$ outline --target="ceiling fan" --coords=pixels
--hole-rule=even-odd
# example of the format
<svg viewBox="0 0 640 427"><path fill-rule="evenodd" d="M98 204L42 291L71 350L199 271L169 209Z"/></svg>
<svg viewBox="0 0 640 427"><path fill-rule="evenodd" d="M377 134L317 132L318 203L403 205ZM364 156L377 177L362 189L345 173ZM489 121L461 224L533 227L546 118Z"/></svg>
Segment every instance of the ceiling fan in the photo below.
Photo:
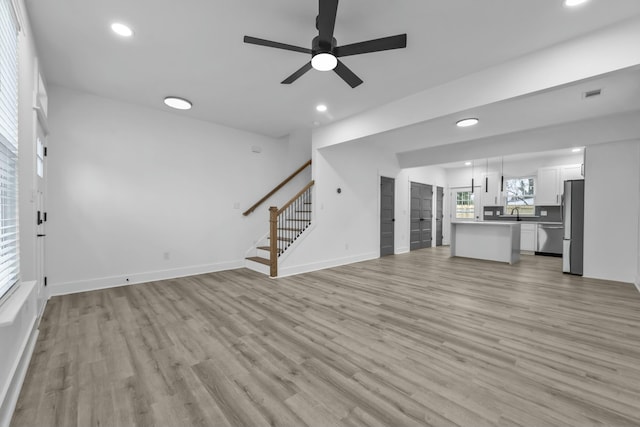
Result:
<svg viewBox="0 0 640 427"><path fill-rule="evenodd" d="M285 84L291 84L312 68L321 71L327 71L332 70L353 88L364 82L337 58L348 56L394 49L406 48L407 34L386 37L337 47L337 40L333 37L338 5L338 0L319 0L319 13L316 19L316 27L320 35L313 38L311 49L248 36L244 36L244 42L247 43L309 54L313 57L310 61L280 83Z"/></svg>

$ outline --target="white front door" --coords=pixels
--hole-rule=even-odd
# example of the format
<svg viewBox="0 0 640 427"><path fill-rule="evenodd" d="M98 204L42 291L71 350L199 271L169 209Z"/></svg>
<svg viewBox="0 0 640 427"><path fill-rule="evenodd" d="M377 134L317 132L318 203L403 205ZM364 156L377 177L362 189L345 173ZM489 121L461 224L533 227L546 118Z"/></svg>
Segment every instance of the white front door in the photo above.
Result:
<svg viewBox="0 0 640 427"><path fill-rule="evenodd" d="M47 218L46 209L46 155L45 157L46 137L39 122L37 126L36 143L36 180L35 190L36 220L37 224L36 233L36 278L38 285L38 312L40 314L48 297L48 291L46 288L46 262L45 258L46 248L46 222Z"/></svg>

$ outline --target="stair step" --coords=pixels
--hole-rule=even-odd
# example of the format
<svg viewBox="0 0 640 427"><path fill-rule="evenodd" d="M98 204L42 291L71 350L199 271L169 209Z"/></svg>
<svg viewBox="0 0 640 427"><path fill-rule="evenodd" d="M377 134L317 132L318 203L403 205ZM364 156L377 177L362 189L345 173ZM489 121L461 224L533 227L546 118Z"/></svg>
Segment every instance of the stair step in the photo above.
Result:
<svg viewBox="0 0 640 427"><path fill-rule="evenodd" d="M285 227L281 227L283 228L278 228L278 230L288 231L301 232L303 231L303 229L297 228Z"/></svg>
<svg viewBox="0 0 640 427"><path fill-rule="evenodd" d="M265 265L270 266L270 261L271 260L260 257L247 257L246 259Z"/></svg>
<svg viewBox="0 0 640 427"><path fill-rule="evenodd" d="M298 210L295 212L300 213L312 213L312 211L310 210Z"/></svg>
<svg viewBox="0 0 640 427"><path fill-rule="evenodd" d="M309 222L310 224L311 220L311 219L287 219L287 221L302 222Z"/></svg>
<svg viewBox="0 0 640 427"><path fill-rule="evenodd" d="M268 246L258 246L257 249L266 251L270 252L270 247ZM282 251L283 253L283 249L277 248L277 252L281 253Z"/></svg>
<svg viewBox="0 0 640 427"><path fill-rule="evenodd" d="M305 205L310 205L313 203L311 202L304 202Z"/></svg>
<svg viewBox="0 0 640 427"><path fill-rule="evenodd" d="M292 239L284 237L278 237L277 240L280 241L287 242L291 242L295 239ZM269 240L270 240L270 237L266 238Z"/></svg>

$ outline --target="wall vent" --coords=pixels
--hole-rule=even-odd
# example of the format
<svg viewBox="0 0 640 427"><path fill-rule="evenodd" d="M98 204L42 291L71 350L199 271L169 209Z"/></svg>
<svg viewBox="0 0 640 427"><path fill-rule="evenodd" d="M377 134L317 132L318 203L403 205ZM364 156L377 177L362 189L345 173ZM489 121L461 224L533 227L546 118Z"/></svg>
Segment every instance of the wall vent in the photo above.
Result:
<svg viewBox="0 0 640 427"><path fill-rule="evenodd" d="M602 93L602 89L597 89L593 90L587 91L583 93L583 96L585 99L600 96Z"/></svg>

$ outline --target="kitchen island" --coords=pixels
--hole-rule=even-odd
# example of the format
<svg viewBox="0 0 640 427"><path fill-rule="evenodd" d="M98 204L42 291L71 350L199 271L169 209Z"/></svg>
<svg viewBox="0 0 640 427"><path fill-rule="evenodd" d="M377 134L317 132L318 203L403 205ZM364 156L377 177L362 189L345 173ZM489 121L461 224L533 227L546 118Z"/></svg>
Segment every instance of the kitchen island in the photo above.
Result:
<svg viewBox="0 0 640 427"><path fill-rule="evenodd" d="M520 222L508 222L488 221L482 222L471 221L467 222L451 222L451 257L457 256L502 262L513 264L520 261L520 248L521 226Z"/></svg>

